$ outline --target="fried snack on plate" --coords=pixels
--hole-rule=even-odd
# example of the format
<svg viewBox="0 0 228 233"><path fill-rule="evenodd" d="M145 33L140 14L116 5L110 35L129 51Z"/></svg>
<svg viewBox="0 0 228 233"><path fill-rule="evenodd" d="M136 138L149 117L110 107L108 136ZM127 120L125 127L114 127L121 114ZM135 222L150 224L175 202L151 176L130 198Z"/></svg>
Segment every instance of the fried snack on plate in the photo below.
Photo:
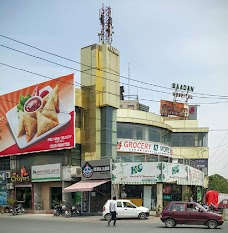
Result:
<svg viewBox="0 0 228 233"><path fill-rule="evenodd" d="M54 103L53 97L51 96L50 96L46 104L42 110L42 114L48 118L52 119L53 120L58 123L59 122L58 119L55 108Z"/></svg>
<svg viewBox="0 0 228 233"><path fill-rule="evenodd" d="M45 116L39 111L36 112L37 126L37 137L45 133L58 125L59 123L56 122L49 118Z"/></svg>
<svg viewBox="0 0 228 233"><path fill-rule="evenodd" d="M60 112L59 107L59 85L57 84L53 90L43 98L43 106L45 106L51 96L53 97L55 108L56 112L58 113Z"/></svg>

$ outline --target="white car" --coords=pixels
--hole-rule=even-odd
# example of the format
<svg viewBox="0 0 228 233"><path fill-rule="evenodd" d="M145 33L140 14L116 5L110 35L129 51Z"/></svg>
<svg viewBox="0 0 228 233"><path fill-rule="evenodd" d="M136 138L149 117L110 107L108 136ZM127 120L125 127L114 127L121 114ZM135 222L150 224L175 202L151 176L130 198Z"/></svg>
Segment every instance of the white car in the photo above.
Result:
<svg viewBox="0 0 228 233"><path fill-rule="evenodd" d="M117 202L117 218L135 218L146 219L149 215L149 209L145 207L141 206L137 206L134 204L129 200L122 199L118 199ZM103 207L103 218L107 220L109 220L111 216L110 213L109 209L110 203L111 200L107 200L107 201Z"/></svg>

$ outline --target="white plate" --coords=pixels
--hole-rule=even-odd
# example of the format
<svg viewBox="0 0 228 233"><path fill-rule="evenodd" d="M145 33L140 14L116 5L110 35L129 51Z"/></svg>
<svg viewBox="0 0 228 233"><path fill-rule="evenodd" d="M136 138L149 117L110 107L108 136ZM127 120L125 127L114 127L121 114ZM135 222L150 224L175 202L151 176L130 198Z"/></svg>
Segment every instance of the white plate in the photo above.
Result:
<svg viewBox="0 0 228 233"><path fill-rule="evenodd" d="M71 116L66 110L64 106L61 102L61 100L59 100L59 105L60 113L57 113L58 121L59 121L59 125L46 132L38 137L36 133L35 134L30 142L27 143L25 134L21 137L19 138L17 137L18 133L18 127L19 121L17 109L17 106L16 106L7 112L6 115L7 119L14 137L19 148L22 149L27 147L42 139L52 133L56 131L65 125L71 120ZM48 86L40 90L40 93L45 90L48 90L50 93L52 89L50 86Z"/></svg>

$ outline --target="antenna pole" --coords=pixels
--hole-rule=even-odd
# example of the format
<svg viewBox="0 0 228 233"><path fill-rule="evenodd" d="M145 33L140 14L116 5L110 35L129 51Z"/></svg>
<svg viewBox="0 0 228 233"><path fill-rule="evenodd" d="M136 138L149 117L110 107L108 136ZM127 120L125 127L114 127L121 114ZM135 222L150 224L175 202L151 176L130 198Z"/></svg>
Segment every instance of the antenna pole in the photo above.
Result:
<svg viewBox="0 0 228 233"><path fill-rule="evenodd" d="M110 46L112 43L112 35L114 34L113 29L114 27L112 23L111 9L112 8L108 6L104 6L102 3L102 7L99 11L99 18L101 27L101 31L102 32L98 33L99 38L99 42L104 43L108 43Z"/></svg>

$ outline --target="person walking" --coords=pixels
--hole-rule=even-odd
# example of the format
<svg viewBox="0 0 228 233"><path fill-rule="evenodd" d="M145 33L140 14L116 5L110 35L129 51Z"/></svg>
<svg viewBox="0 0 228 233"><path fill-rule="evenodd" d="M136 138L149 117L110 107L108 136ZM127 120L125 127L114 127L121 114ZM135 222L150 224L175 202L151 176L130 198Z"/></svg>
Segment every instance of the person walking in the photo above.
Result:
<svg viewBox="0 0 228 233"><path fill-rule="evenodd" d="M110 223L113 219L113 226L116 226L116 222L117 208L117 203L116 198L117 197L113 196L113 200L111 200L109 208L111 215L111 217L108 222L108 226L110 226Z"/></svg>

